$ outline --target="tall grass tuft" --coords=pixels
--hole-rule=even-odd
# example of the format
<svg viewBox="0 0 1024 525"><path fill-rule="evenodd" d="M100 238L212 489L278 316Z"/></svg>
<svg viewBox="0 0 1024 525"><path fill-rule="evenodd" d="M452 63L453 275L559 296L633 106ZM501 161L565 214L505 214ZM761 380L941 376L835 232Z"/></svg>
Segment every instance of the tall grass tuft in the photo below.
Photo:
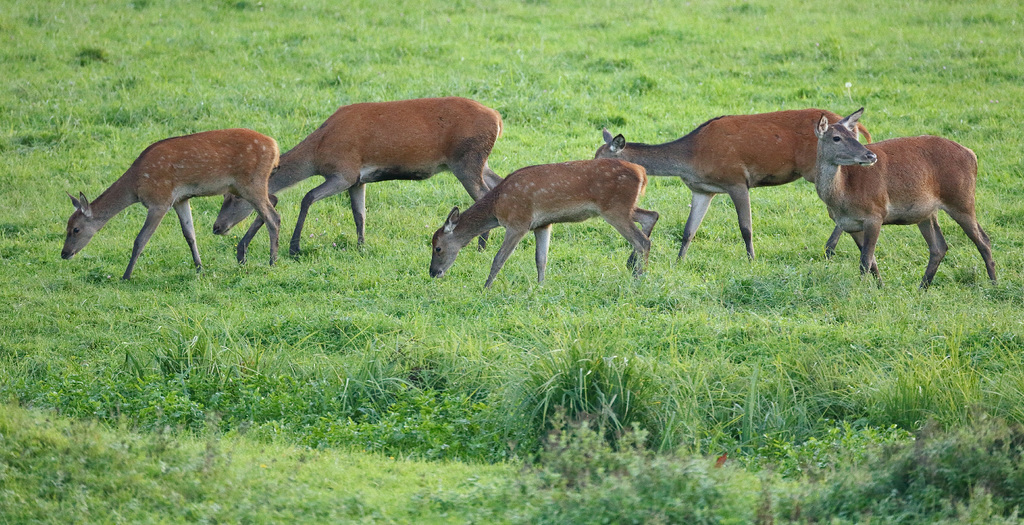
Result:
<svg viewBox="0 0 1024 525"><path fill-rule="evenodd" d="M581 345L572 345L564 349L551 350L537 358L529 367L522 393L521 406L537 430L550 428L550 418L560 409L572 420L593 420L595 424L607 429L611 437L636 424L656 435L664 429L656 413L660 403L658 389L651 367L645 358L635 354L609 355L601 351Z"/></svg>

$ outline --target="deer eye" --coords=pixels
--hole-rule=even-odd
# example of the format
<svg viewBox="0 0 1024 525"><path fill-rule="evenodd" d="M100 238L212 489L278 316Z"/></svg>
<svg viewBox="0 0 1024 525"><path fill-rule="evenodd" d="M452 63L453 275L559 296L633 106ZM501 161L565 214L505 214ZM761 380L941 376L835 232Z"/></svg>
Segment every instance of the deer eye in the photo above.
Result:
<svg viewBox="0 0 1024 525"><path fill-rule="evenodd" d="M73 229L73 233L76 234L78 234L80 231L80 229L76 227L76 228Z"/></svg>
<svg viewBox="0 0 1024 525"><path fill-rule="evenodd" d="M840 142L841 140L842 139L838 136L833 136L833 141L836 142Z"/></svg>
<svg viewBox="0 0 1024 525"><path fill-rule="evenodd" d="M434 248L435 253L441 253L441 251L442 251L440 246Z"/></svg>

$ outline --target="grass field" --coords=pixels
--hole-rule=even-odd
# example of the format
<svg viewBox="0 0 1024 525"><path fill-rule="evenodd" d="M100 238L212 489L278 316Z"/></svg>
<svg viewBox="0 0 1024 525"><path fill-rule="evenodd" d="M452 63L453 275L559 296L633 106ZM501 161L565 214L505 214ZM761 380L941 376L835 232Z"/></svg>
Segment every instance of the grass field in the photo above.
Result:
<svg viewBox="0 0 1024 525"><path fill-rule="evenodd" d="M1017 2L544 2L254 2L73 2L0 0L0 191L6 203L0 217L0 398L0 522L358 521L661 522L1014 522L1024 488L1020 449L1024 404L1024 16ZM857 248L845 237L831 262L822 257L832 222L807 182L751 191L756 259L748 262L729 198L716 198L683 263L675 261L691 194L678 178L652 178L640 206L660 212L647 273L635 281L625 263L628 244L602 220L554 227L546 283L535 283L532 236L525 240L487 291L482 287L502 232L496 229L486 252L467 249L442 280L428 277L429 239L453 206L472 202L450 173L424 181L368 185L366 243L358 247L346 195L312 206L300 255L266 266L267 236L257 236L244 267L233 258L244 225L219 238L210 232L221 198L191 201L205 271L197 275L175 219L166 218L127 283L120 280L146 211L137 205L116 216L74 260L59 259L72 193L96 197L153 141L204 130L245 126L272 136L286 152L346 103L449 95L470 97L501 112L506 127L489 160L501 176L525 165L593 157L604 126L637 142L667 142L718 115L817 107L845 114L866 106L863 122L876 140L917 134L940 134L973 149L979 157L978 219L992 239L999 283L989 284L978 251L947 215L939 218L951 248L928 292L918 290L928 248L915 227L884 227L877 252L885 288L859 276ZM315 177L281 194L282 238L290 237L302 195L321 181ZM601 514L611 508L635 510L635 515ZM282 464L270 478L260 465Z"/></svg>

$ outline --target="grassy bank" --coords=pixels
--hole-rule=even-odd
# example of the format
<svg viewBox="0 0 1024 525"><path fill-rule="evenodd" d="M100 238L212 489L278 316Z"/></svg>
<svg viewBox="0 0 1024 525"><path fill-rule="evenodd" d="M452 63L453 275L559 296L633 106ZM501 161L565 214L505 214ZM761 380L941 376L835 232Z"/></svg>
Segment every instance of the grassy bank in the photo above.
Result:
<svg viewBox="0 0 1024 525"><path fill-rule="evenodd" d="M0 287L0 393L9 402L139 433L139 440L190 440L197 448L219 433L244 433L245 446L319 451L367 450L367 465L386 457L465 462L504 478L508 471L478 465L535 459L558 407L617 436L637 423L654 451L714 458L727 453L738 477L767 471L797 484L803 475L786 459L811 440L905 442L929 420L951 432L991 419L1024 422L1024 233L1022 138L1024 23L1014 2L821 4L736 2L619 4L562 2L408 2L383 10L376 3L158 2L104 3L0 2L0 60L6 72L0 84L0 262L5 286ZM991 237L1000 282L990 285L975 247L947 216L939 217L951 248L929 291L917 290L928 252L916 227L884 228L877 252L885 288L858 276L856 247L844 238L833 261L823 261L822 246L832 226L811 185L801 182L751 192L757 260L747 262L731 202L716 198L683 263L675 261L691 194L678 179L653 178L640 205L661 212L647 274L635 282L626 266L627 244L600 220L554 227L546 284L536 285L530 237L512 256L489 292L482 288L501 230L484 253L467 249L443 279L428 278L429 238L452 206L471 201L450 173L422 182L384 182L367 188L367 241L359 248L345 195L312 206L301 255L266 267L267 237L256 237L246 266L233 262L241 227L220 238L209 233L221 199L192 200L204 273L196 275L173 218L154 234L129 283L118 280L146 212L138 205L117 216L71 261L58 258L71 206L64 191L95 197L123 172L148 144L166 137L215 128L248 127L275 137L286 152L344 103L444 95L469 96L500 111L506 123L489 163L502 176L524 165L592 157L605 126L635 142L671 141L716 115L819 106L844 114L865 105L864 123L876 139L938 133L972 148L979 155L978 218ZM315 178L281 194L282 232L290 236L302 195L321 181Z"/></svg>

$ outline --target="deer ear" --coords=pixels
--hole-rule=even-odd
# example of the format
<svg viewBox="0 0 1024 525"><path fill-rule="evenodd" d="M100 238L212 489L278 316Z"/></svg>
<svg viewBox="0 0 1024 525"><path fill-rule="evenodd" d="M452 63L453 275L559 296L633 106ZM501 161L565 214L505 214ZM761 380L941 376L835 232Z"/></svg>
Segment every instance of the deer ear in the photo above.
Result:
<svg viewBox="0 0 1024 525"><path fill-rule="evenodd" d="M829 126L828 120L826 115L822 114L818 123L815 128L815 134L819 139L822 138L827 131Z"/></svg>
<svg viewBox="0 0 1024 525"><path fill-rule="evenodd" d="M610 144L612 142L613 138L612 134L606 129L608 128L603 128L602 135L603 133L603 138L606 144Z"/></svg>
<svg viewBox="0 0 1024 525"><path fill-rule="evenodd" d="M76 209L82 212L87 218L91 218L92 214L90 205L87 199L84 195L84 193L80 192L80 196L78 200L69 193L67 193Z"/></svg>
<svg viewBox="0 0 1024 525"><path fill-rule="evenodd" d="M856 125L862 115L864 111L864 107L861 108L839 121L840 126L841 125L850 131L856 133Z"/></svg>
<svg viewBox="0 0 1024 525"><path fill-rule="evenodd" d="M614 137L609 143L610 149L612 153L617 153L623 150L626 144L625 138L620 134Z"/></svg>
<svg viewBox="0 0 1024 525"><path fill-rule="evenodd" d="M460 217L460 212L458 207L453 207L446 220L443 226L443 231L446 233L451 233L454 229L457 224Z"/></svg>

